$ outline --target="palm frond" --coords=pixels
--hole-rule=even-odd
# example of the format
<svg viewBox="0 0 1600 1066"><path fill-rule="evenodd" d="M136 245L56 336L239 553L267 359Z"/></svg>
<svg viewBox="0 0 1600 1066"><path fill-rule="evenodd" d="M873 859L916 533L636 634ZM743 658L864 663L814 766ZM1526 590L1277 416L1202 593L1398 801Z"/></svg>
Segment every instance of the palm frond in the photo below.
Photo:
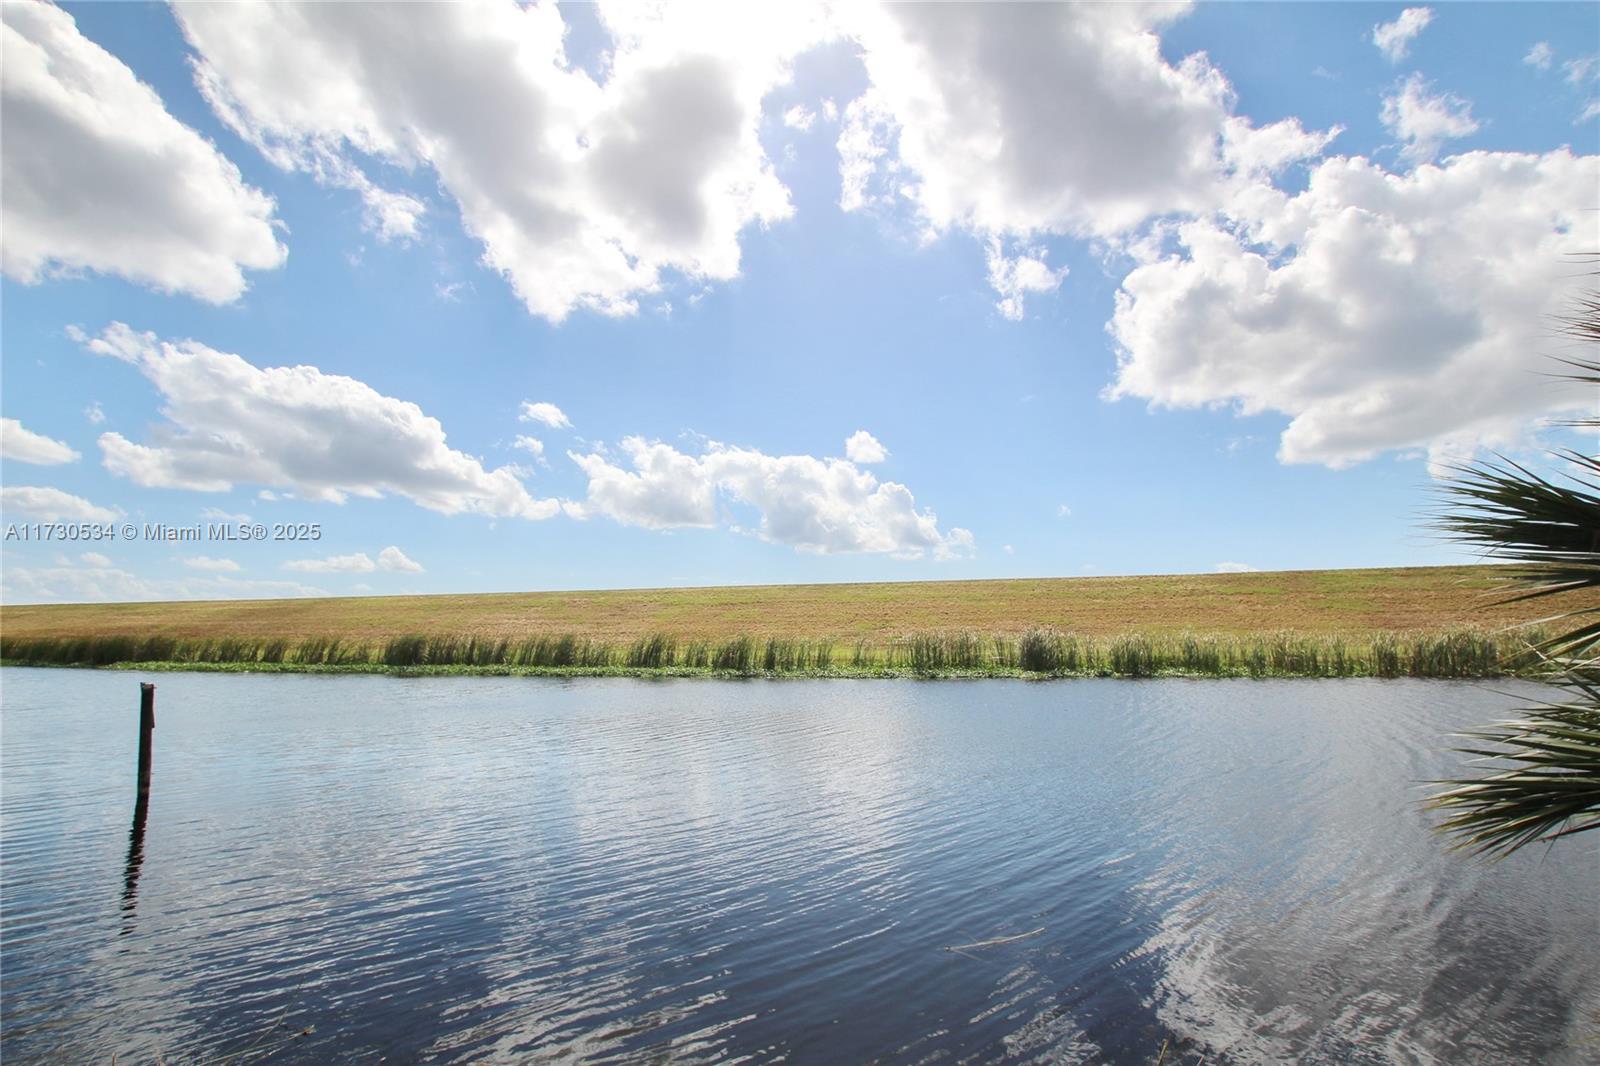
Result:
<svg viewBox="0 0 1600 1066"><path fill-rule="evenodd" d="M1519 718L1464 735L1472 745L1458 749L1487 763L1489 771L1479 776L1438 782L1446 788L1431 797L1428 805L1448 814L1440 828L1458 835L1457 847L1502 855L1534 842L1549 841L1600 828L1600 694L1591 682L1576 680L1567 686L1573 694L1571 701L1523 709Z"/></svg>
<svg viewBox="0 0 1600 1066"><path fill-rule="evenodd" d="M1549 841L1600 828L1600 618L1600 607L1584 606L1559 613L1544 622L1567 622L1564 630L1533 645L1532 652L1544 659L1566 699L1525 709L1519 718L1465 735L1470 745L1457 749L1487 765L1480 776L1436 782L1444 786L1428 803L1447 814L1440 828L1458 836L1458 847L1502 856L1537 841ZM1515 602L1600 587L1600 458L1568 451L1557 454L1570 468L1563 481L1552 481L1509 459L1458 466L1443 488L1448 502L1433 526L1497 559L1516 563L1506 589ZM1590 288L1557 323L1559 332L1583 342L1600 342L1600 291ZM1560 376L1582 383L1600 385L1600 362L1588 359L1562 359L1571 372ZM1566 423L1587 428L1600 427L1600 418ZM1578 261L1600 264L1600 254L1584 254Z"/></svg>

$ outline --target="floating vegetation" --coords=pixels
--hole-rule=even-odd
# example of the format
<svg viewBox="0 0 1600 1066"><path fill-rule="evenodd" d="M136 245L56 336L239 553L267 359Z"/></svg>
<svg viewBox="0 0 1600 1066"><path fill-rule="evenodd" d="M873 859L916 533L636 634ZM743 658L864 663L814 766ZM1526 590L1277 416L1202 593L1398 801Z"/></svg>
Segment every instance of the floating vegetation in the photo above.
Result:
<svg viewBox="0 0 1600 1066"><path fill-rule="evenodd" d="M1364 677L1486 678L1535 671L1523 630L1514 635L1481 628L1412 633L1308 634L1284 631L1255 634L1137 633L1095 638L1044 627L1013 634L986 634L969 630L921 632L883 641L740 636L718 641L653 634L625 643L606 642L575 634L543 634L519 638L479 634L410 634L370 643L333 637L275 638L132 636L0 638L0 660L13 665L111 666L132 663L204 668L533 673L548 672L660 673L754 676L837 676Z"/></svg>

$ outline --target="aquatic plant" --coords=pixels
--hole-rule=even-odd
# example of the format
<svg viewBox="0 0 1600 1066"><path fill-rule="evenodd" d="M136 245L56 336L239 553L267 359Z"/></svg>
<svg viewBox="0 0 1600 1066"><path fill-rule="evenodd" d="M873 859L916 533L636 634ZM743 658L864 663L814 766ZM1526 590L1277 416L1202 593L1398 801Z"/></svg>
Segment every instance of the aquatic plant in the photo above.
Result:
<svg viewBox="0 0 1600 1066"><path fill-rule="evenodd" d="M295 640L279 637L174 638L166 636L0 637L0 659L13 664L104 666L133 663L246 668L497 671L535 672L600 671L628 673L695 672L749 676L1094 676L1147 677L1169 675L1225 677L1489 677L1541 668L1518 641L1487 630L1455 629L1418 633L1303 634L1285 630L1251 635L1192 633L1090 637L1045 627L1022 632L986 634L970 630L928 631L882 641L860 639L841 645L831 640L739 636L716 642L655 633L620 645L573 634L541 634L518 638L492 634L407 634L373 644L324 635Z"/></svg>

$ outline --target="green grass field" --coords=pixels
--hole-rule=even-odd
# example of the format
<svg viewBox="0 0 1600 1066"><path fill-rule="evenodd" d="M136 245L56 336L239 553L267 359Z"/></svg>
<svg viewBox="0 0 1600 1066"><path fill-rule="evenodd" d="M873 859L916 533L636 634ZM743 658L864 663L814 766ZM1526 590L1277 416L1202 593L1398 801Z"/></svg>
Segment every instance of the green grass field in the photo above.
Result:
<svg viewBox="0 0 1600 1066"><path fill-rule="evenodd" d="M741 674L1091 674L1125 676L1176 673L1222 676L1490 676L1511 669L1522 640L1504 628L1549 615L1560 605L1499 603L1506 572L1491 566L1200 575L745 587L92 605L0 607L0 656L11 662L113 664L133 662L257 668L635 672L663 671Z"/></svg>

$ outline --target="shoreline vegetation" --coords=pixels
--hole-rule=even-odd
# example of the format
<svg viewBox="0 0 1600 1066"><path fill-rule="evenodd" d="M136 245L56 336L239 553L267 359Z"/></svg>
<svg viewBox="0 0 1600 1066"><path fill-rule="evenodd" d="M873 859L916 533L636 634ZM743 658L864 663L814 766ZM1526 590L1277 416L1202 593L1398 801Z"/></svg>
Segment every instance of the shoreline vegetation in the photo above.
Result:
<svg viewBox="0 0 1600 1066"><path fill-rule="evenodd" d="M653 634L628 642L603 641L572 633L514 638L474 634L402 634L383 641L351 641L333 637L283 638L189 638L109 634L91 637L0 637L0 665L245 672L358 673L416 675L871 678L1092 677L1400 677L1465 679L1536 675L1541 664L1527 649L1540 633L1524 628L1494 630L1462 627L1433 632L1219 634L1215 633L1131 634L1101 637L1037 627L1014 635L951 631L924 632L892 640L850 642L743 636L720 641Z"/></svg>

